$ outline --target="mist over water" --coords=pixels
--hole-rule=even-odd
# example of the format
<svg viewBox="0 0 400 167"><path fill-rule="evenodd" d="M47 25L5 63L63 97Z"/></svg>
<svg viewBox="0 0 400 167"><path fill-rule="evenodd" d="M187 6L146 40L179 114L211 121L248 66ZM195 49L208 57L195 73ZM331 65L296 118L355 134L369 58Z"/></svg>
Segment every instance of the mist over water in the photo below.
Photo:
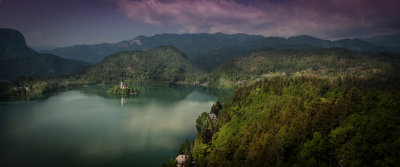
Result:
<svg viewBox="0 0 400 167"><path fill-rule="evenodd" d="M104 93L107 89L96 87L78 90L72 90L55 93L44 99L24 101L2 101L0 107L0 166L159 166L170 157L174 156L180 144L184 141L185 137L193 138L196 132L195 127L195 120L203 112L209 111L216 98L203 89L190 87L151 86L141 88L143 94L136 96L113 96Z"/></svg>

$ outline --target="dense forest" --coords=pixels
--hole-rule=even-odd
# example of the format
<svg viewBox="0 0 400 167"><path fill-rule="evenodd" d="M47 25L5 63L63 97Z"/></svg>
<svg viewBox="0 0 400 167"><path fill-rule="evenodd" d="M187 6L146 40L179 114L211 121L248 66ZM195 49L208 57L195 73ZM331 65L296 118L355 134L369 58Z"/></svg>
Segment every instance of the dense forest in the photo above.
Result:
<svg viewBox="0 0 400 167"><path fill-rule="evenodd" d="M217 120L211 120L207 113L203 113L196 121L198 133L194 141L186 141L176 153L189 155L186 166L400 166L398 161L400 146L400 128L397 124L400 120L400 83L397 78L385 80L375 79L362 79L350 76L340 77L336 79L325 79L301 76L303 77L275 77L263 80L252 85L237 89L232 98L221 105L219 101L212 107L210 113L217 114ZM174 165L175 161L171 160L163 166Z"/></svg>
<svg viewBox="0 0 400 167"><path fill-rule="evenodd" d="M118 85L116 85L112 87L106 92L110 94L125 95L133 95L138 94L140 93L138 89L134 87L125 86L125 88L122 88Z"/></svg>
<svg viewBox="0 0 400 167"><path fill-rule="evenodd" d="M161 46L144 51L139 50L133 51L120 52L106 58L101 62L85 69L79 74L80 77L97 83L106 82L118 82L122 79L128 82L131 81L146 81L169 82L187 81L188 82L193 81L202 73L202 69L197 69L185 55L178 49L172 46Z"/></svg>
<svg viewBox="0 0 400 167"><path fill-rule="evenodd" d="M399 70L399 56L387 53L381 53L374 56L366 57L361 57L354 53L348 50L338 48L326 49L300 50L275 49L267 48L262 48L251 52L246 55L227 62L223 64L206 77L206 83L214 87L236 87L251 84L261 79L276 76L313 76L321 78L329 78L342 77L346 75L351 75L365 78L382 77L384 78L394 74Z"/></svg>

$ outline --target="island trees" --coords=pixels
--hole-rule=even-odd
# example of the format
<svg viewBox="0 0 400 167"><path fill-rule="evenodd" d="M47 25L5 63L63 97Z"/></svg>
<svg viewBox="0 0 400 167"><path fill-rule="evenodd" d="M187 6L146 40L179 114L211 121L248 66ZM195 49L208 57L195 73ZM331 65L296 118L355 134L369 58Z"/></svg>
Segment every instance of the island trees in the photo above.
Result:
<svg viewBox="0 0 400 167"><path fill-rule="evenodd" d="M140 94L139 90L137 88L131 87L130 87L126 85L121 81L120 85L116 85L111 88L107 91L107 93L112 94L131 95L136 94Z"/></svg>

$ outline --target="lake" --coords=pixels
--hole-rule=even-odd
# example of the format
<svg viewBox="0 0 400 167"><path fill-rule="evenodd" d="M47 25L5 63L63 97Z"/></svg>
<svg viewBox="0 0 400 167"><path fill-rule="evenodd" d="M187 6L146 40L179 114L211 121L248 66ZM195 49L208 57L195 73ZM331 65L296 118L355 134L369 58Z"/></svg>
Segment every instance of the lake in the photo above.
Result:
<svg viewBox="0 0 400 167"><path fill-rule="evenodd" d="M203 112L209 112L212 105L216 100L217 95L203 88L182 86L157 85L159 86L139 86L140 95L124 96L109 95L105 93L108 87L93 87L59 91L45 96L22 100L0 100L0 166L4 167L11 166L160 166L163 161L167 162L170 157L174 157L180 144L187 138L192 139L196 135L195 120Z"/></svg>

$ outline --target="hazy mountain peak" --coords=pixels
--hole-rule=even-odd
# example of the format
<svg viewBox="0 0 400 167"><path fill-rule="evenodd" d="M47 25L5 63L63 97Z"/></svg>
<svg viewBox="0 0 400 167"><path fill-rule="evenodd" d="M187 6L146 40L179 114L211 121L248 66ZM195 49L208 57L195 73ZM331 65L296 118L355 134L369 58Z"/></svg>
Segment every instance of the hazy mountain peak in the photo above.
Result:
<svg viewBox="0 0 400 167"><path fill-rule="evenodd" d="M365 38L360 39L363 40L379 45L389 48L393 51L400 53L400 34L394 34L390 35L383 35L374 37L366 38Z"/></svg>

